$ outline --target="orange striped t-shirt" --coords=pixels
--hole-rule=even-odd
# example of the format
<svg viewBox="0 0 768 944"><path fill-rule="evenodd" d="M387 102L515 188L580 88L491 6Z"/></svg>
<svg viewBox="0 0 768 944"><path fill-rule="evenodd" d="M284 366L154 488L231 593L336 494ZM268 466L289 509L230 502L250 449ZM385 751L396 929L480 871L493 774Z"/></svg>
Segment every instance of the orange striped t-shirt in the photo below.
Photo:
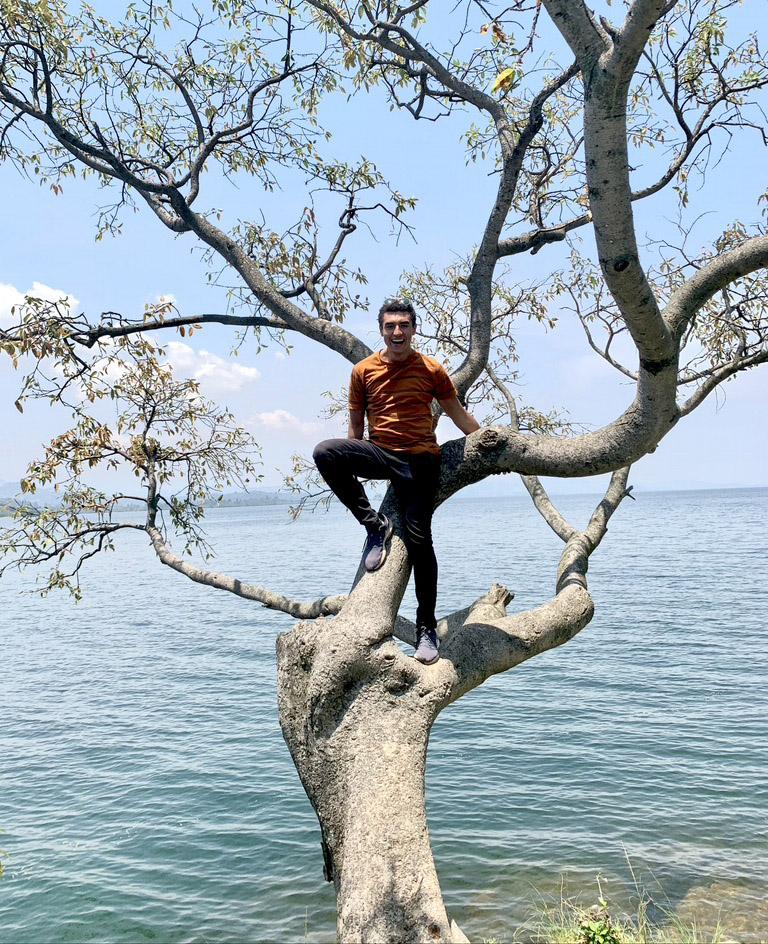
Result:
<svg viewBox="0 0 768 944"><path fill-rule="evenodd" d="M431 406L433 398L442 400L456 395L456 390L446 371L438 361L414 350L405 361L398 363L387 363L378 352L357 363L353 369L349 389L349 410L366 410L368 422L368 438L375 444L391 451L428 452L440 454L433 428Z"/></svg>

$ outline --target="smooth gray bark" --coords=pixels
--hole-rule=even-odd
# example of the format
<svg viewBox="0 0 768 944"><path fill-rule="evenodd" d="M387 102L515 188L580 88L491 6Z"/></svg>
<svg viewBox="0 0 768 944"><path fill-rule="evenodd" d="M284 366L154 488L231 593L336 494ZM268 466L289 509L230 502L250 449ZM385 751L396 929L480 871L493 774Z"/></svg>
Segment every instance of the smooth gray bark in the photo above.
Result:
<svg viewBox="0 0 768 944"><path fill-rule="evenodd" d="M376 643L340 671L332 656L348 648L354 630L343 616L300 625L278 641L278 684L281 728L303 783L321 825L325 877L334 882L338 903L338 937L341 942L422 941L458 941L446 913L431 852L426 819L424 781L427 742L441 699L425 674L390 641Z"/></svg>
<svg viewBox="0 0 768 944"><path fill-rule="evenodd" d="M425 808L424 772L429 734L439 712L490 677L569 640L589 623L594 611L586 580L588 559L606 532L608 520L626 494L627 469L613 475L608 491L583 533L568 525L568 537L560 564L555 597L535 610L507 615L512 593L497 584L471 606L449 615L438 625L442 657L435 666L422 666L401 652L391 635L409 638L411 626L396 615L409 575L408 554L397 536L382 570L359 579L338 616L300 623L277 640L280 726L306 791L320 822L325 878L334 883L338 904L338 937L341 942L461 942L467 938L446 912L430 847ZM542 515L562 520L548 499L540 502Z"/></svg>

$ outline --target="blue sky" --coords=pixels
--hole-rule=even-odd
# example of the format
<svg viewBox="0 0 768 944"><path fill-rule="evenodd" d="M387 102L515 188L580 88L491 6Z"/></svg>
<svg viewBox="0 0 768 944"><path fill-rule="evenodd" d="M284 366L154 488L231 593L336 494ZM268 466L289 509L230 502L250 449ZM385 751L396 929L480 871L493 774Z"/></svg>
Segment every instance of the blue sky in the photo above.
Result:
<svg viewBox="0 0 768 944"><path fill-rule="evenodd" d="M207 285L199 249L190 235L174 237L146 212L124 214L124 235L95 242L95 209L104 198L90 182L69 181L60 197L21 177L11 167L0 167L4 214L0 268L0 320L18 294L31 291L35 283L73 295L92 319L107 308L138 317L146 303L171 294L182 313L224 310L223 291ZM361 98L349 101L339 97L325 111L334 133L334 151L350 160L362 154L373 158L396 187L420 199L412 216L417 242L403 237L396 246L382 225L376 241L361 228L350 243L349 260L368 273L371 310L352 313L346 326L376 347L375 311L382 297L395 291L401 270L424 265L442 266L465 254L476 242L495 185L487 167L466 164L459 137L463 120L422 123ZM257 355L247 344L236 360L229 357L232 330L208 326L190 341L168 334L170 360L180 372L199 377L205 393L229 405L262 443L264 484L277 485L293 451L308 454L317 440L342 432L344 421L322 419L323 390L337 390L348 380L349 364L338 356L297 336L289 358L275 348ZM767 485L767 368L760 368L728 384L674 430L653 454L637 464L631 478L638 488L687 488ZM523 322L518 333L523 397L541 409L566 405L573 419L594 428L616 417L632 398L632 387L590 351L574 316L558 310L559 323L554 332ZM734 217L753 222L760 218L755 199L764 187L764 151L754 137L719 164L706 191L693 195L694 213L707 212L697 230L703 243ZM67 420L46 406L29 404L22 417L13 407L19 380L5 360L0 363L0 403L6 446L0 457L0 482L18 479L43 442ZM301 188L274 196L217 185L207 204L224 207L231 221L246 206L269 214L286 203L301 207L306 200ZM638 236L663 237L675 212L673 200L659 195L637 209ZM517 256L513 270L521 279L538 276L563 261L561 246L534 256ZM500 494L519 491L519 484L509 476L484 483L481 492ZM595 491L595 481L550 483L552 491ZM444 418L440 438L453 438L454 432Z"/></svg>

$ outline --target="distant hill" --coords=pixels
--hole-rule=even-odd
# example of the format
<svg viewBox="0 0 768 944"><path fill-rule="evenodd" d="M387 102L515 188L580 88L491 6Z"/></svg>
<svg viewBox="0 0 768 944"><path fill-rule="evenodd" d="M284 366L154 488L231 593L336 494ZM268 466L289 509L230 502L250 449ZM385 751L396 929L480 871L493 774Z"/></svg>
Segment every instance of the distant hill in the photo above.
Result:
<svg viewBox="0 0 768 944"><path fill-rule="evenodd" d="M53 488L46 488L38 490L33 496L23 495L18 482L0 483L0 516L10 516L14 514L16 504L22 501L39 506L55 506L59 499Z"/></svg>
<svg viewBox="0 0 768 944"><path fill-rule="evenodd" d="M0 484L0 503L7 505L14 499L19 500L24 498L25 502L33 496L23 495L22 494L19 482L6 482ZM58 501L58 495L52 487L39 489L34 493L35 504L56 504Z"/></svg>
<svg viewBox="0 0 768 944"><path fill-rule="evenodd" d="M295 500L290 496L275 490L263 489L258 489L248 492L237 492L225 493L220 500L212 499L206 503L208 507L237 506L280 505L288 504Z"/></svg>

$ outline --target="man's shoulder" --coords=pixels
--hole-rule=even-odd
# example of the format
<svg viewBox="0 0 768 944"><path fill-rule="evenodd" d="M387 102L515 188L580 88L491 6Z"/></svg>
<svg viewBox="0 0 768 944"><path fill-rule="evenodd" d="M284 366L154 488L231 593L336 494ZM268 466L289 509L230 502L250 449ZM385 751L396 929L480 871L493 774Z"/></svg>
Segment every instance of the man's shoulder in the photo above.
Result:
<svg viewBox="0 0 768 944"><path fill-rule="evenodd" d="M352 372L362 375L369 369L376 367L379 363L379 356L377 352L374 353L357 362L353 367Z"/></svg>
<svg viewBox="0 0 768 944"><path fill-rule="evenodd" d="M372 373L377 367L378 363L377 358L379 356L375 353L359 361L353 366L351 374L351 383L354 384L356 383L365 385L368 378L370 378Z"/></svg>

